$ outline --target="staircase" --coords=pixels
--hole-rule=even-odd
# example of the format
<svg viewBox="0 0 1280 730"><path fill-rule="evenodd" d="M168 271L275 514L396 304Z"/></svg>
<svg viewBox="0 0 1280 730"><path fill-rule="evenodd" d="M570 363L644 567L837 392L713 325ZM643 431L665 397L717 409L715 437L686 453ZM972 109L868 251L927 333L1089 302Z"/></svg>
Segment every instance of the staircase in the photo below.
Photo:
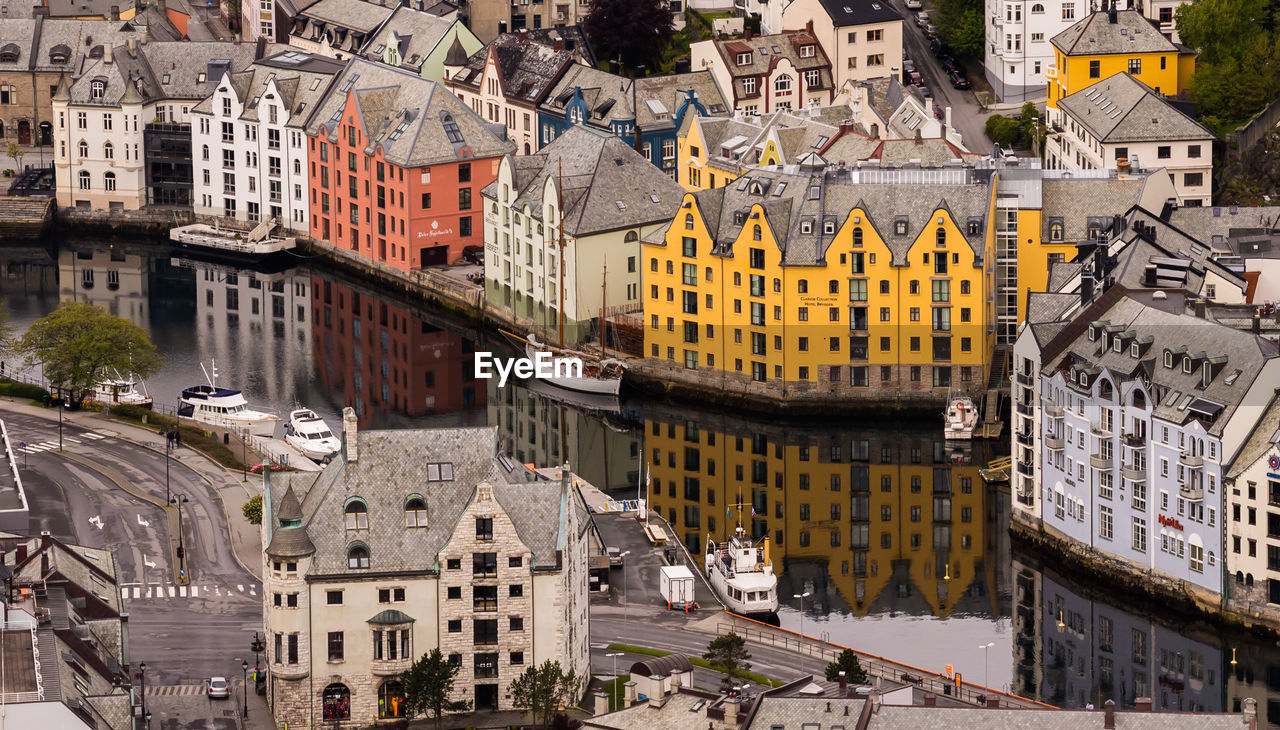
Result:
<svg viewBox="0 0 1280 730"><path fill-rule="evenodd" d="M979 425L977 434L978 438L998 439L1003 429L1003 424L1000 420L1000 399L1002 395L1008 395L1010 386L1008 373L1011 348L1006 343L995 346L992 355L990 373L982 412L983 420Z"/></svg>

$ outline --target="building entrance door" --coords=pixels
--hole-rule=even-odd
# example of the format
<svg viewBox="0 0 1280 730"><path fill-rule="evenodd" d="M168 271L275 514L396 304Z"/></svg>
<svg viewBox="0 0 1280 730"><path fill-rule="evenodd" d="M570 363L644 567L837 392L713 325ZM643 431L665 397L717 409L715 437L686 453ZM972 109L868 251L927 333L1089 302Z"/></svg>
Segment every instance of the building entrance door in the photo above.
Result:
<svg viewBox="0 0 1280 730"><path fill-rule="evenodd" d="M490 711L494 711L498 709L498 684L479 684L475 686L476 694L476 710L479 711L485 710Z"/></svg>
<svg viewBox="0 0 1280 730"><path fill-rule="evenodd" d="M448 245L440 245L428 247L421 249L420 258L420 267L425 268L431 266L447 265L448 261Z"/></svg>
<svg viewBox="0 0 1280 730"><path fill-rule="evenodd" d="M31 145L31 127L29 121L23 120L18 123L18 141L20 145L26 146Z"/></svg>

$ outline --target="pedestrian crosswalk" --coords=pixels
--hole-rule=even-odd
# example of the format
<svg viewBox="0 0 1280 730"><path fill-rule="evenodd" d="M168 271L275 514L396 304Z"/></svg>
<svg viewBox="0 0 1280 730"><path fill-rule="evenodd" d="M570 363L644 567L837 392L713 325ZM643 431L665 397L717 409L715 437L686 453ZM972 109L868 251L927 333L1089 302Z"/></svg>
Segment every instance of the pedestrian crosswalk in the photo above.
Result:
<svg viewBox="0 0 1280 730"><path fill-rule="evenodd" d="M21 442L17 450L23 453L30 454L59 449L59 443L57 439L52 439L38 443L31 443ZM108 437L94 432L84 432L79 438L67 436L62 437L63 444L78 444L82 443L81 439L92 441L103 439Z"/></svg>
<svg viewBox="0 0 1280 730"><path fill-rule="evenodd" d="M235 595L258 596L258 584L238 584L233 588L229 585L212 584L194 585L179 585L156 583L148 584L125 584L120 587L121 598L125 600L166 599L194 599L198 598L213 599Z"/></svg>
<svg viewBox="0 0 1280 730"><path fill-rule="evenodd" d="M169 685L147 686L145 691L148 695L159 696L200 695L206 690L204 684L192 684L190 685Z"/></svg>

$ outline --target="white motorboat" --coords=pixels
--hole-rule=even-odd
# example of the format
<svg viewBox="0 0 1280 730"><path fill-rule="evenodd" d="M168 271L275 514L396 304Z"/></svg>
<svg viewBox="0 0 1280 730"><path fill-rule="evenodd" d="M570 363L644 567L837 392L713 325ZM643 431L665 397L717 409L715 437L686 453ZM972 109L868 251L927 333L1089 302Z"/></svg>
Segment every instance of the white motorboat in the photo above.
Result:
<svg viewBox="0 0 1280 730"><path fill-rule="evenodd" d="M177 415L194 421L253 435L270 437L274 435L278 415L268 410L250 408L241 391L216 387L217 368L212 362L210 369L206 371L202 363L201 368L205 375L207 384L194 386L184 389L181 394Z"/></svg>
<svg viewBox="0 0 1280 730"><path fill-rule="evenodd" d="M284 441L297 449L308 458L321 463L327 463L341 450L341 443L326 422L312 410L304 408L298 408L290 412L284 428Z"/></svg>
<svg viewBox="0 0 1280 730"><path fill-rule="evenodd" d="M97 383L86 397L86 399L105 404L131 405L149 409L153 406L153 397L146 391L145 384L138 380L123 377L117 371L114 378L107 378Z"/></svg>
<svg viewBox="0 0 1280 730"><path fill-rule="evenodd" d="M949 399L947 410L944 415L944 438L948 441L972 440L978 419L977 410L972 399L967 396L957 396Z"/></svg>
<svg viewBox="0 0 1280 730"><path fill-rule="evenodd" d="M773 614L778 610L777 577L773 571L769 550L767 535L757 544L747 538L743 527L739 524L730 540L720 543L708 538L705 560L705 569L710 585L729 611L743 615Z"/></svg>

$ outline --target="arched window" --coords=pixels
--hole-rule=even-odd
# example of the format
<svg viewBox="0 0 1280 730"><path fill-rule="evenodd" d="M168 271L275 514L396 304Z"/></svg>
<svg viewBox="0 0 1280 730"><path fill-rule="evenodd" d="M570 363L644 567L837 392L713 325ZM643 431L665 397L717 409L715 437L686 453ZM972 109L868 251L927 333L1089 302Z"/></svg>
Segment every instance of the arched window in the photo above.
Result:
<svg viewBox="0 0 1280 730"><path fill-rule="evenodd" d="M624 237L624 242L630 243L638 241L638 233L634 231L628 231Z"/></svg>
<svg viewBox="0 0 1280 730"><path fill-rule="evenodd" d="M861 247L863 244L863 232L861 228L855 228L853 231L853 245L856 247Z"/></svg>
<svg viewBox="0 0 1280 730"><path fill-rule="evenodd" d="M1173 356L1171 352L1165 350L1164 357L1164 366L1167 368L1173 368Z"/></svg>
<svg viewBox="0 0 1280 730"><path fill-rule="evenodd" d="M775 92L782 93L790 92L792 84L792 80L790 76L786 74L782 74L775 81Z"/></svg>
<svg viewBox="0 0 1280 730"><path fill-rule="evenodd" d="M103 149L104 151L104 158L110 160L114 159L114 145L110 142L106 142Z"/></svg>
<svg viewBox="0 0 1280 730"><path fill-rule="evenodd" d="M78 143L78 148L79 156L83 158L87 157L89 153L89 147L86 141L82 140Z"/></svg>
<svg viewBox="0 0 1280 730"><path fill-rule="evenodd" d="M332 720L345 720L350 719L350 691L345 684L338 683L329 684L324 690L322 697L323 719L327 721Z"/></svg>
<svg viewBox="0 0 1280 730"><path fill-rule="evenodd" d="M752 234L752 238L754 241L758 241L762 240L762 229L760 225L757 224L753 226Z"/></svg>
<svg viewBox="0 0 1280 730"><path fill-rule="evenodd" d="M100 100L104 97L105 93L106 84L105 80L99 79L94 79L91 83L91 98L94 100Z"/></svg>
<svg viewBox="0 0 1280 730"><path fill-rule="evenodd" d="M1037 3L1032 5L1030 12L1033 14L1044 14L1044 5Z"/></svg>
<svg viewBox="0 0 1280 730"><path fill-rule="evenodd" d="M686 230L694 230L694 217L691 213L685 214L685 220L684 222Z"/></svg>
<svg viewBox="0 0 1280 730"><path fill-rule="evenodd" d="M208 161L210 152L209 151L209 147L207 144L202 146L202 158L204 161Z"/></svg>
<svg viewBox="0 0 1280 730"><path fill-rule="evenodd" d="M423 498L416 496L409 499L405 505L405 526L411 528L420 527L424 528L428 526L428 517L425 502Z"/></svg>
<svg viewBox="0 0 1280 730"><path fill-rule="evenodd" d="M358 529L368 529L368 519L367 506L364 501L358 498L353 498L347 504L345 508L345 525L347 530Z"/></svg>
<svg viewBox="0 0 1280 730"><path fill-rule="evenodd" d="M1099 397L1109 401L1113 398L1113 388L1111 382L1104 379L1099 385Z"/></svg>
<svg viewBox="0 0 1280 730"><path fill-rule="evenodd" d="M404 702L404 690L403 685L398 679L385 681L379 688L378 695L378 718L398 718L404 716L402 706Z"/></svg>
<svg viewBox="0 0 1280 730"><path fill-rule="evenodd" d="M370 565L370 559L368 549L362 545L358 544L350 547L348 551L348 563L349 569L368 569Z"/></svg>
<svg viewBox="0 0 1280 730"><path fill-rule="evenodd" d="M104 189L109 192L116 190L116 176L114 172L106 172L104 175Z"/></svg>
<svg viewBox="0 0 1280 730"><path fill-rule="evenodd" d="M1063 225L1061 221L1055 221L1050 224L1050 241L1059 241L1063 240L1064 230Z"/></svg>
<svg viewBox="0 0 1280 730"><path fill-rule="evenodd" d="M1146 408L1146 398L1144 392L1140 390L1134 390L1132 397L1132 406L1139 408Z"/></svg>
<svg viewBox="0 0 1280 730"><path fill-rule="evenodd" d="M946 231L944 227L940 226L936 230L936 245L943 248L946 244Z"/></svg>
<svg viewBox="0 0 1280 730"><path fill-rule="evenodd" d="M79 187L80 190L89 190L91 186L90 183L90 173L83 170L78 173Z"/></svg>

